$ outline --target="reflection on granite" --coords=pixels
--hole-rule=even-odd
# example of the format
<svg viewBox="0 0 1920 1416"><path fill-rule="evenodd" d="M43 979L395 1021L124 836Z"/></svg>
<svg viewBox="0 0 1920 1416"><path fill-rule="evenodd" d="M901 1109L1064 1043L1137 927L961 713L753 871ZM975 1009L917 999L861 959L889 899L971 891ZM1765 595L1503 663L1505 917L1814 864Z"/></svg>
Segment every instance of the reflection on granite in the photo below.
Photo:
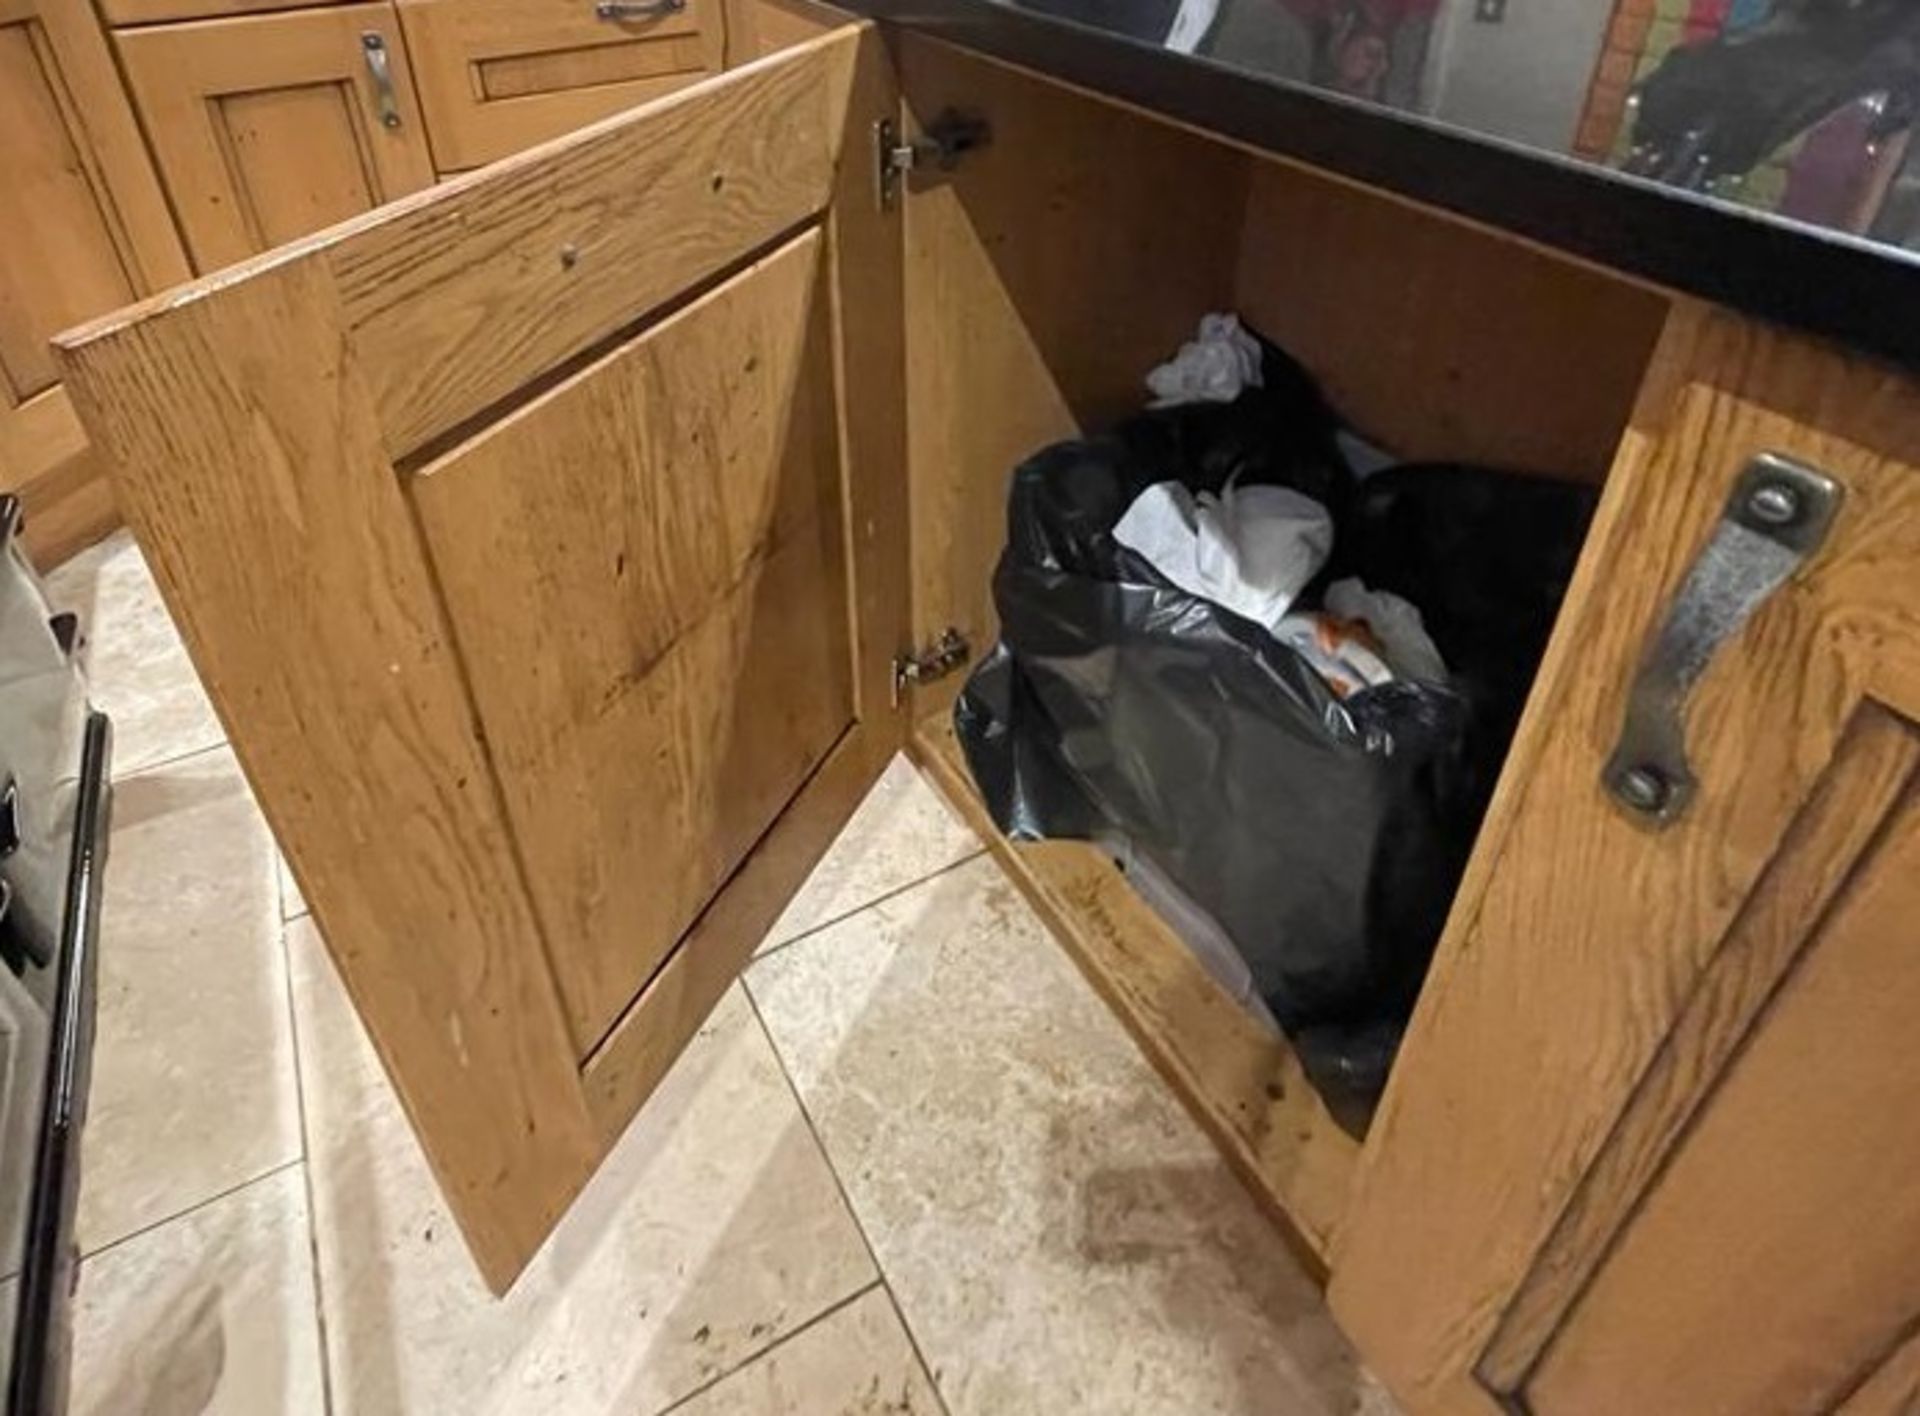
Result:
<svg viewBox="0 0 1920 1416"><path fill-rule="evenodd" d="M1907 0L1405 0L1017 0L1019 6L1253 73L1307 85L1736 204L1752 211L1861 235L1893 246L1920 250L1920 145L1909 141L1920 99L1920 7Z"/></svg>

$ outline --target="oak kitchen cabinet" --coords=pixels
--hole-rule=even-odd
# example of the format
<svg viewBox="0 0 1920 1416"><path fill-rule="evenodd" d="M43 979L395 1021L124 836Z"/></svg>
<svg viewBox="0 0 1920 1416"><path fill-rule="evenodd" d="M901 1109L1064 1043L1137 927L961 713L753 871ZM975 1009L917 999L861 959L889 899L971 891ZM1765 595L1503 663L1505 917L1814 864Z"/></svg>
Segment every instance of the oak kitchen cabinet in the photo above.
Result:
<svg viewBox="0 0 1920 1416"><path fill-rule="evenodd" d="M186 261L105 40L90 13L63 0L3 0L0 9L0 182L6 207L5 236L0 241L0 490L19 492L27 512L28 543L41 560L56 559L116 524L111 495L97 470L46 341L60 329L188 277Z"/></svg>
<svg viewBox="0 0 1920 1416"><path fill-rule="evenodd" d="M432 184L435 176L396 14L390 3L367 3L145 27L118 34L119 52L198 270L212 270Z"/></svg>
<svg viewBox="0 0 1920 1416"><path fill-rule="evenodd" d="M950 627L986 643L1007 470L1032 447L1129 409L1139 375L1209 308L1239 308L1312 367L1361 425L1412 455L1544 465L1603 484L1600 510L1380 1112L1362 1144L1332 1123L1288 1049L1242 1013L1090 847L995 843L996 854L1237 1168L1329 1278L1335 1314L1414 1412L1904 1410L1920 1370L1920 1209L1911 1103L1920 1067L1906 1024L1920 998L1911 940L1920 833L1920 384L1890 366L927 38L858 22L521 160L467 176L247 271L65 335L60 365L252 781L487 1280L504 1289L626 1125L892 753L903 744L978 818L945 721L953 683L911 682L900 661ZM994 138L952 168L880 160L950 108L985 116ZM1409 338L1371 334L1412 309Z"/></svg>
<svg viewBox="0 0 1920 1416"><path fill-rule="evenodd" d="M727 31L721 0L612 0L603 6L574 0L399 0L401 16L430 130L436 164L443 173L475 167L722 70L726 63Z"/></svg>
<svg viewBox="0 0 1920 1416"><path fill-rule="evenodd" d="M113 529L118 515L54 371L46 339L59 329L430 185L439 176L496 159L813 34L819 25L789 0L643 0L608 9L586 0L310 0L99 0L98 13L82 0L8 0L0 6L0 104L9 120L0 166L9 238L0 251L0 489L22 492L29 546L46 565Z"/></svg>

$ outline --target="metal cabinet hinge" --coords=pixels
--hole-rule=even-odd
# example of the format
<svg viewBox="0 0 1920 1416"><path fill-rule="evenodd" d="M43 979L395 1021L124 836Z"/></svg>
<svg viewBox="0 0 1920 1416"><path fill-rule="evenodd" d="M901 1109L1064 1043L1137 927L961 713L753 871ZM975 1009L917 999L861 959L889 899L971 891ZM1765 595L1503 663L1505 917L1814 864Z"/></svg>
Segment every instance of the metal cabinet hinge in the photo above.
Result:
<svg viewBox="0 0 1920 1416"><path fill-rule="evenodd" d="M929 167L952 172L963 155L986 145L991 139L991 128L983 117L951 109L943 111L927 125L921 138L906 140L892 119L880 119L875 125L877 192L881 209L893 209L908 173Z"/></svg>
<svg viewBox="0 0 1920 1416"><path fill-rule="evenodd" d="M947 626L930 647L917 652L900 655L894 659L892 681L892 704L898 708L910 686L935 681L948 676L964 666L971 656L971 647L965 636L955 627Z"/></svg>

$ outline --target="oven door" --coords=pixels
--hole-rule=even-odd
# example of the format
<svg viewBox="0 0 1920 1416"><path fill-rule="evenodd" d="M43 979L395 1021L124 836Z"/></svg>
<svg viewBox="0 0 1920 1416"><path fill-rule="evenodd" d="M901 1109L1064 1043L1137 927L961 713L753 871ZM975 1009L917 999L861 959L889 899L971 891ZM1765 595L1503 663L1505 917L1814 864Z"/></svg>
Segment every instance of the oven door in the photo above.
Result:
<svg viewBox="0 0 1920 1416"><path fill-rule="evenodd" d="M78 1146L90 1071L101 889L109 826L111 731L106 716L89 710L69 635L49 619L39 587L12 544L19 517L10 499L0 496L0 1371L11 1416L39 1416L64 1410L68 1357L68 1311L76 1258L72 1238L78 1179Z"/></svg>

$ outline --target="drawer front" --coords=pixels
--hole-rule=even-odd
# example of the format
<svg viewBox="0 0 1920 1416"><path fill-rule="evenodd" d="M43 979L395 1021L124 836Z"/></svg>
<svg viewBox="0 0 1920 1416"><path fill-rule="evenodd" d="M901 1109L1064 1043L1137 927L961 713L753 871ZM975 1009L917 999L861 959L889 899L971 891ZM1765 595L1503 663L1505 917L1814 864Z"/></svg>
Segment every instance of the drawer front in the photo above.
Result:
<svg viewBox="0 0 1920 1416"><path fill-rule="evenodd" d="M100 0L99 8L106 22L115 27L181 20L224 17L351 2L349 0Z"/></svg>
<svg viewBox="0 0 1920 1416"><path fill-rule="evenodd" d="M662 8L647 10L648 0L625 0L635 14L602 17L595 0L401 0L403 24L429 126L435 164L442 173L475 167L692 83L724 68L725 30L721 0L652 0Z"/></svg>

